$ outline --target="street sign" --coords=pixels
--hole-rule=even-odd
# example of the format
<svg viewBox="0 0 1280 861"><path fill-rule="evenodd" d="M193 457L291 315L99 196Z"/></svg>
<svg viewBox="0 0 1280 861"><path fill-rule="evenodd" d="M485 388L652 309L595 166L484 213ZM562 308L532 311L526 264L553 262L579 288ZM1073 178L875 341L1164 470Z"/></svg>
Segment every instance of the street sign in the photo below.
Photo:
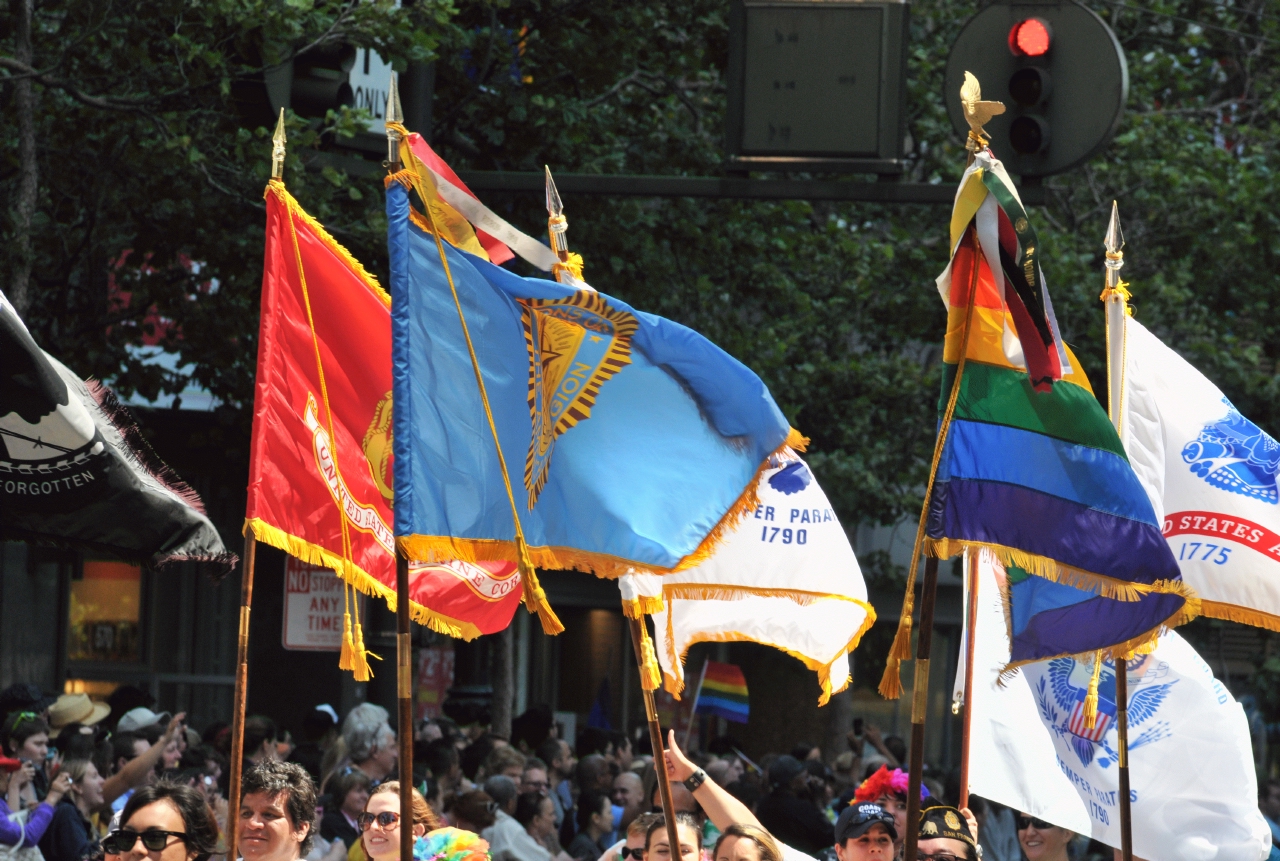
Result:
<svg viewBox="0 0 1280 861"><path fill-rule="evenodd" d="M728 83L727 144L731 166L894 173L901 172L908 7L905 2L862 0L737 0L731 8Z"/></svg>
<svg viewBox="0 0 1280 861"><path fill-rule="evenodd" d="M1121 123L1128 90L1127 62L1114 33L1098 15L1074 0L997 0L974 15L963 27L949 54L945 76L945 100L954 128L963 136L969 132L958 94L967 70L978 78L984 99L1003 101L1007 110L986 124L992 150L1012 174L1028 177L1056 174L1074 167L1105 148Z"/></svg>
<svg viewBox="0 0 1280 861"><path fill-rule="evenodd" d="M362 48L357 51L355 63L349 74L349 82L353 95L353 107L368 110L372 116L367 125L368 130L383 136L385 132L385 113L388 91L388 86L392 69L391 65L370 48Z"/></svg>
<svg viewBox="0 0 1280 861"><path fill-rule="evenodd" d="M289 555L286 559L282 635L283 647L288 650L340 652L342 643L344 604L342 583L330 569L309 565Z"/></svg>

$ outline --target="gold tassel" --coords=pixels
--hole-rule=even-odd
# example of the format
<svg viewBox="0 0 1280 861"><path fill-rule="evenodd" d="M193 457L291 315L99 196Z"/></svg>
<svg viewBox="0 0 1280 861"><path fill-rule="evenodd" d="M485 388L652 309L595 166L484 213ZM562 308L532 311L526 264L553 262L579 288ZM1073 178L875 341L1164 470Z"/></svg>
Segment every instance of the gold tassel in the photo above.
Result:
<svg viewBox="0 0 1280 861"><path fill-rule="evenodd" d="M361 624L357 615L354 627L353 668L354 680L358 682L367 682L374 676L367 660L371 657L381 661L381 657L367 650L364 643Z"/></svg>
<svg viewBox="0 0 1280 861"><path fill-rule="evenodd" d="M349 586L344 582L344 611L343 634L340 654L339 669L351 672L354 668L354 651L352 625L348 593Z"/></svg>
<svg viewBox="0 0 1280 861"><path fill-rule="evenodd" d="M553 275L558 275L561 271L565 271L578 280L582 279L584 264L583 256L575 252L568 252L566 261L554 263L552 269Z"/></svg>
<svg viewBox="0 0 1280 861"><path fill-rule="evenodd" d="M1094 658L1094 665L1087 691L1084 707L1085 724L1088 729L1095 728L1099 697L1099 685L1102 662L1102 652L1096 652Z"/></svg>
<svg viewBox="0 0 1280 861"><path fill-rule="evenodd" d="M648 633L647 627L642 620L641 629L640 682L643 690L648 691L656 690L661 682L661 674L652 640Z"/></svg>
<svg viewBox="0 0 1280 861"><path fill-rule="evenodd" d="M900 662L911 659L911 615L913 608L905 605L879 687L880 696L894 701L902 695L903 690L900 675Z"/></svg>
<svg viewBox="0 0 1280 861"><path fill-rule="evenodd" d="M557 635L564 631L564 627L550 606L545 593L540 584L534 567L529 555L527 546L522 535L517 535L516 540L520 560L519 565L523 594L523 601L528 611L537 614L546 635Z"/></svg>

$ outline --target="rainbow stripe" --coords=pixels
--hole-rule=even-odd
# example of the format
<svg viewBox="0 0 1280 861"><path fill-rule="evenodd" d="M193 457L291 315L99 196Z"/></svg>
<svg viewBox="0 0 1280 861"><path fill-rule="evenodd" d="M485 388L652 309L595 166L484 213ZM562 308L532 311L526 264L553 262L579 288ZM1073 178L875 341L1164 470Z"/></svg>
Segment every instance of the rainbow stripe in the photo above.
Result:
<svg viewBox="0 0 1280 861"><path fill-rule="evenodd" d="M1073 354L1062 344L1062 378L1033 387L1026 370L1014 363L1023 345L1038 337L1005 301L1008 280L992 272L992 243L1010 257L1011 218L1025 224L1025 212L1006 212L1000 203L1014 199L1006 191L987 193L1006 182L994 159L982 160L968 173L953 216L954 254L951 266L940 282L949 304L940 411L946 411L964 345L964 369L930 499L926 531L928 551L945 558L966 547L991 549L1007 567L1013 664L1145 642L1165 627L1187 620L1195 611L1147 496L1128 462L1120 440ZM972 289L967 343L963 333Z"/></svg>
<svg viewBox="0 0 1280 861"><path fill-rule="evenodd" d="M697 699L695 713L710 714L735 722L746 723L749 717L749 696L745 677L740 667L736 665L708 661L705 670Z"/></svg>

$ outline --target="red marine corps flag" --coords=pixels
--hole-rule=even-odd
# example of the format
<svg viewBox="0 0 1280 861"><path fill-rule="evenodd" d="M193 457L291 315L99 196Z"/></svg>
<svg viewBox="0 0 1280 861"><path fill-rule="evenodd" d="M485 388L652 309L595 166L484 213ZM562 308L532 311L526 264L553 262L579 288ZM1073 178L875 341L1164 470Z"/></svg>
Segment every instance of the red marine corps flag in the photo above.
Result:
<svg viewBox="0 0 1280 861"><path fill-rule="evenodd" d="M272 180L266 192L267 226L246 527L258 539L307 562L332 568L349 586L395 604L395 567L391 509L393 504L390 299L375 278L298 205L279 180ZM452 562L410 568L411 618L442 633L469 639L507 627L522 593L515 564L502 562L474 564ZM367 671L358 620L344 638L342 665L362 675Z"/></svg>

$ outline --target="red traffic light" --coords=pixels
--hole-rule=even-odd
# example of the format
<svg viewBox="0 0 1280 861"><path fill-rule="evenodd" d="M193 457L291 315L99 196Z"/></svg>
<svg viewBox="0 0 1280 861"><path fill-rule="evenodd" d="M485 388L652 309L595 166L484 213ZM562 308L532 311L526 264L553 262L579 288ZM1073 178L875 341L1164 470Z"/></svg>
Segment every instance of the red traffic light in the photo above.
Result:
<svg viewBox="0 0 1280 861"><path fill-rule="evenodd" d="M1044 19L1032 17L1015 23L1009 32L1008 41L1009 47L1014 56L1023 57L1040 57L1048 53L1051 45L1051 35L1048 23Z"/></svg>

